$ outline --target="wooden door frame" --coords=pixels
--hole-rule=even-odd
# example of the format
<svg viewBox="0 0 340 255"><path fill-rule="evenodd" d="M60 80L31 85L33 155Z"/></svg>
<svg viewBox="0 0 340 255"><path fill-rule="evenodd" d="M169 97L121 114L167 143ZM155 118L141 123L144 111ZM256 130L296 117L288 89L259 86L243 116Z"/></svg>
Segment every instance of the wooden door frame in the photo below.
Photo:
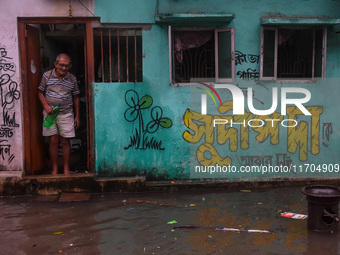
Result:
<svg viewBox="0 0 340 255"><path fill-rule="evenodd" d="M27 61L27 48L26 39L27 33L26 28L26 24L85 24L84 49L85 71L86 106L87 118L87 163L88 171L91 172L95 169L94 164L94 145L93 135L94 133L92 91L92 84L95 78L94 69L94 55L93 32L93 23L100 19L96 17L76 17L72 18L64 17L18 17L17 21L18 25L18 35L20 59L23 106L23 121L24 119L23 128L24 132L23 136L24 146L24 163L25 173L29 172L33 172L32 169L31 145L29 137L30 137L30 118L28 108L29 110L28 85L28 79L29 65Z"/></svg>

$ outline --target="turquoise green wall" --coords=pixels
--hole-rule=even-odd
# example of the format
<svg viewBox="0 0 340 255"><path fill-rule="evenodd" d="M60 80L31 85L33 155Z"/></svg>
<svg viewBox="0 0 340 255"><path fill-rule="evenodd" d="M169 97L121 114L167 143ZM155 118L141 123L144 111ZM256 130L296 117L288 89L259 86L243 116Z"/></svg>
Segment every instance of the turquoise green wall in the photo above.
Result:
<svg viewBox="0 0 340 255"><path fill-rule="evenodd" d="M189 146L180 138L185 129L182 123L182 118L185 111L189 104L189 89L185 88L171 87L165 84L169 81L168 72L168 58L165 51L160 45L167 45L167 28L155 26L149 31L143 31L143 51L145 54L143 65L143 70L144 74L142 83L135 83L94 84L96 159L97 172L101 176L121 176L141 174L152 174L152 178L189 178L187 167L189 163ZM125 93L129 90L136 90L140 99L147 94L152 97L153 103L149 108L142 110L145 125L151 121L151 109L155 106L161 107L163 111L163 117L169 117L173 124L171 128L159 128L153 135L148 134L149 140L153 137L159 142L161 140L161 146L165 150L149 149L137 149L133 148L125 149L130 143L130 137L134 136L136 127L138 130L138 120L132 123L125 120L124 113L129 107L125 101Z"/></svg>
<svg viewBox="0 0 340 255"><path fill-rule="evenodd" d="M175 13L232 13L236 16L227 27L235 27L235 49L245 54L259 55L260 43L260 17L269 15L340 18L340 2L331 0L291 1L233 1L213 0L209 1L171 0L154 0L141 1L133 0L117 2L117 1L95 1L95 15L101 17L102 23L152 23L152 29L143 31L143 83L93 83L95 116L95 161L97 176L102 177L147 175L148 180L166 180L208 178L234 180L261 180L291 178L336 178L340 173L328 172L310 171L302 164L325 164L334 166L340 162L340 128L338 95L340 95L340 34L335 33L332 26L328 26L326 79L308 84L280 84L261 80L260 85L252 81L245 81L236 76L236 82L230 83L242 87L254 87L255 108L267 109L271 105L271 87L299 87L308 89L313 97L306 105L318 112L322 107L322 114L313 116L313 124L310 116L299 115L297 120L301 125L306 124L299 134L295 130L279 127L277 141L271 141L271 137L266 138L264 130L249 129L243 132L238 128L236 149L230 149L229 141L218 145L218 131L216 127L213 132L214 137L213 142L207 141L204 135L197 143L191 143L185 140L185 131L189 130L193 134L194 127L185 127L183 117L187 109L200 113L200 96L203 90L186 87L170 87L169 82L168 26L154 23L154 16L156 12L164 14ZM159 128L154 134L147 134L149 140L153 137L165 150L126 148L130 143L130 137L134 137L135 128L138 128L138 120L129 123L124 117L124 112L129 108L124 98L127 90L135 90L140 99L146 95L152 97L154 103L149 107L142 110L145 125L151 121L151 109L158 105L163 111L163 116L172 120L171 128ZM230 160L231 164L239 169L251 155L255 161L271 156L273 161L273 166L277 165L276 157L281 160L286 156L286 164L298 167L297 173L227 173L216 174L194 173L194 168L211 156L212 165ZM236 66L236 72L245 71L249 68L256 69L259 73L259 64L249 62ZM212 102L208 100L208 115L221 115ZM222 101L230 101L232 97L223 90L218 90L222 97ZM205 152L204 157L198 151L205 147L209 146L210 154ZM291 152L292 141L298 144L296 152ZM280 113L280 107L275 111ZM301 164L302 172L298 169ZM259 138L260 133L265 136ZM264 102L263 107L259 102Z"/></svg>
<svg viewBox="0 0 340 255"><path fill-rule="evenodd" d="M153 23L156 7L157 0L145 0L141 1L131 0L117 1L109 0L95 0L95 15L100 17L102 23Z"/></svg>

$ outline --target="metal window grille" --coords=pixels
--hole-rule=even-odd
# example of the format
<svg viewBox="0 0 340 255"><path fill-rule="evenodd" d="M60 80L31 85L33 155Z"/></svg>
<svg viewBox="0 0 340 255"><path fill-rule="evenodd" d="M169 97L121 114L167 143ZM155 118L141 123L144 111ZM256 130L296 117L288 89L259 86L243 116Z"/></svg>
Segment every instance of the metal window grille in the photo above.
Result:
<svg viewBox="0 0 340 255"><path fill-rule="evenodd" d="M169 41L169 70L170 84L176 86L190 86L198 84L202 82L216 83L225 82L231 82L235 80L235 54L234 27L220 29L196 27L184 28L186 27L178 27L172 28L170 25L168 29Z"/></svg>
<svg viewBox="0 0 340 255"><path fill-rule="evenodd" d="M104 83L107 82L142 82L143 75L142 60L142 29L122 29L102 28L94 30L95 62L95 81Z"/></svg>
<svg viewBox="0 0 340 255"><path fill-rule="evenodd" d="M302 80L319 79L325 79L326 61L327 31L326 27L306 28L283 28L283 29L276 27L261 27L261 52L260 57L261 61L260 70L260 79L265 80L290 79Z"/></svg>
<svg viewBox="0 0 340 255"><path fill-rule="evenodd" d="M174 74L175 82L182 83L188 83L193 81L191 80L204 80L211 78L215 78L215 54L214 35L214 31L203 31L206 33L210 33L210 39L205 42L201 44L195 45L195 39L191 42L193 46L181 46L186 49L181 51L174 54ZM189 33L193 31L174 31L174 37L179 33ZM195 33L199 33L202 31L195 31Z"/></svg>

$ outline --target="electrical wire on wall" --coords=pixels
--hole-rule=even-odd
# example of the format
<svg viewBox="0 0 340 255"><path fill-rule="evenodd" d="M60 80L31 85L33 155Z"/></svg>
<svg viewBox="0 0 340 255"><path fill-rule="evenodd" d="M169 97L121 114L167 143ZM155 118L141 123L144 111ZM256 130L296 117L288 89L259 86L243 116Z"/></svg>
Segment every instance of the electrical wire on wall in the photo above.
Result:
<svg viewBox="0 0 340 255"><path fill-rule="evenodd" d="M91 14L94 18L95 16L83 3L79 0L77 1Z"/></svg>
<svg viewBox="0 0 340 255"><path fill-rule="evenodd" d="M70 18L74 17L72 15L72 0L69 0L69 9L68 7L69 11L69 18ZM91 14L94 18L95 16L83 3L79 0L77 1Z"/></svg>
<svg viewBox="0 0 340 255"><path fill-rule="evenodd" d="M69 18L72 18L72 11L71 0L69 0Z"/></svg>

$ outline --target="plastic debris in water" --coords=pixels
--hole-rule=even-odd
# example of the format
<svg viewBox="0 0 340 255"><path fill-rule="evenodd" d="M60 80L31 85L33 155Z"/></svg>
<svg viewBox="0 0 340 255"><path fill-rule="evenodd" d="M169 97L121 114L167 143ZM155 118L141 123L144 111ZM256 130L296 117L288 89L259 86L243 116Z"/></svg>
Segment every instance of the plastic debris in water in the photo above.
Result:
<svg viewBox="0 0 340 255"><path fill-rule="evenodd" d="M172 221L167 222L167 224L176 224L178 222L176 220L172 220Z"/></svg>
<svg viewBox="0 0 340 255"><path fill-rule="evenodd" d="M65 233L63 232L54 232L55 235L59 235Z"/></svg>
<svg viewBox="0 0 340 255"><path fill-rule="evenodd" d="M222 231L228 231L241 233L239 232L257 233L266 233L271 234L275 232L268 230L250 229L242 229L228 228L213 226L195 225L184 225L182 226L176 226L174 227L175 229L180 228L200 228L217 230Z"/></svg>
<svg viewBox="0 0 340 255"><path fill-rule="evenodd" d="M186 207L181 205L171 203L167 203L155 201L143 200L138 200L135 202L142 203L148 203L161 205L168 206L184 207Z"/></svg>
<svg viewBox="0 0 340 255"><path fill-rule="evenodd" d="M281 213L282 218L283 217L295 219L299 219L302 220L307 218L309 216L302 214L298 214L290 212L283 212L285 213Z"/></svg>
<svg viewBox="0 0 340 255"><path fill-rule="evenodd" d="M240 192L243 192L248 193L252 191L250 190L240 190Z"/></svg>

